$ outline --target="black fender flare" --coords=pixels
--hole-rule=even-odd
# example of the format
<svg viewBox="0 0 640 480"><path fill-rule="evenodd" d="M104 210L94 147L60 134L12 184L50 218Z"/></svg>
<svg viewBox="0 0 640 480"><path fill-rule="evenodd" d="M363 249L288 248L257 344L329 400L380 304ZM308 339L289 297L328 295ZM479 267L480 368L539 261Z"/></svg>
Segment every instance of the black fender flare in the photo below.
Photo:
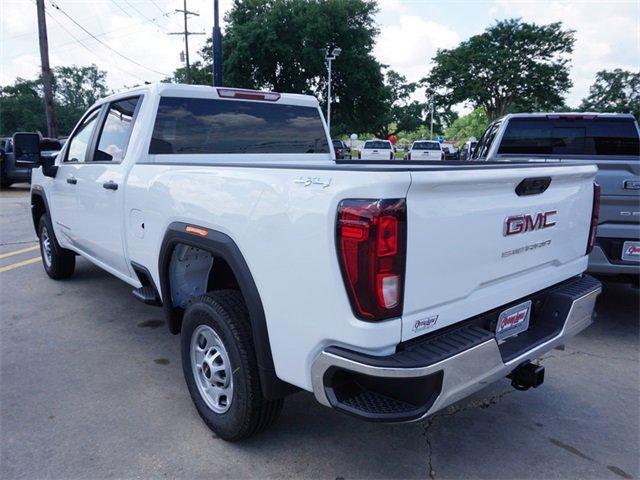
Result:
<svg viewBox="0 0 640 480"><path fill-rule="evenodd" d="M281 398L299 389L279 379L275 371L264 310L260 296L250 271L240 250L232 238L225 234L205 227L181 222L173 222L167 228L161 245L158 264L163 307L170 332L177 335L180 331L183 309L172 305L169 281L169 267L173 250L177 244L184 244L204 250L210 253L215 257L220 257L224 259L234 273L249 312L255 351L258 365L263 394L268 399L274 399ZM206 231L206 236L186 232L186 226L195 227L201 231Z"/></svg>
<svg viewBox="0 0 640 480"><path fill-rule="evenodd" d="M38 226L39 218L40 217L36 218L36 214L34 210L34 197L37 197L41 199L44 205L45 211L50 217L53 225L53 220L51 216L51 210L48 203L46 195L44 191L43 187L37 184L33 184L31 190L30 203L31 213L34 229L37 236L38 234Z"/></svg>

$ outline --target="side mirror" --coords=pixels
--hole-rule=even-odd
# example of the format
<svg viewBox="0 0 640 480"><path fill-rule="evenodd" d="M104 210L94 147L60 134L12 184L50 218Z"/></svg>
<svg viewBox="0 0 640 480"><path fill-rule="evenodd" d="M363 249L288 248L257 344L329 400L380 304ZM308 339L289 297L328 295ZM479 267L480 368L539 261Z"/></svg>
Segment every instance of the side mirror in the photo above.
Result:
<svg viewBox="0 0 640 480"><path fill-rule="evenodd" d="M30 168L34 168L38 166L40 162L40 135L36 133L31 133L21 132L13 134L13 148L16 165L25 166Z"/></svg>
<svg viewBox="0 0 640 480"><path fill-rule="evenodd" d="M41 157L40 161L40 165L42 166L43 175L48 177L55 178L58 168L55 164L57 154L53 154L55 155Z"/></svg>

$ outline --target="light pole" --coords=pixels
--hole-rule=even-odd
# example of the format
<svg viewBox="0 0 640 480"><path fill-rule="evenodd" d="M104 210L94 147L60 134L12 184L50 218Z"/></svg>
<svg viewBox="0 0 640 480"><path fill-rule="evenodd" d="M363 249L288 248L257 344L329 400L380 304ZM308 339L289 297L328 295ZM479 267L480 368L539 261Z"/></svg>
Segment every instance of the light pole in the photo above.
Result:
<svg viewBox="0 0 640 480"><path fill-rule="evenodd" d="M433 132L434 112L434 106L433 99L431 99L431 102L430 107L431 105L430 111L431 115L430 128L430 140L433 140Z"/></svg>
<svg viewBox="0 0 640 480"><path fill-rule="evenodd" d="M327 126L330 133L331 121L330 119L331 115L331 91L332 69L332 62L341 52L341 48L335 47L330 53L327 48L325 59L327 63L328 75L328 83L327 106Z"/></svg>

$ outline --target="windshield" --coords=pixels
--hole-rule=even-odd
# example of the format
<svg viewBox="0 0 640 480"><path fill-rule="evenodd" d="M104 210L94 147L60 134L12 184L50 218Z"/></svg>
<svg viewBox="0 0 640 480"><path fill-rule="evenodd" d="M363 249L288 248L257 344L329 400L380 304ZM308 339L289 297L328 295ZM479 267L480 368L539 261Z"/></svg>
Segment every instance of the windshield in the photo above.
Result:
<svg viewBox="0 0 640 480"><path fill-rule="evenodd" d="M560 116L553 118L548 117L534 118L515 118L510 120L499 148L498 154L534 154L557 155L608 155L640 157L640 147L638 131L632 118L615 118L578 116L564 117Z"/></svg>
<svg viewBox="0 0 640 480"><path fill-rule="evenodd" d="M364 145L364 149L391 149L390 143L385 141L366 141Z"/></svg>
<svg viewBox="0 0 640 480"><path fill-rule="evenodd" d="M415 142L413 145L413 150L440 150L440 144L436 142Z"/></svg>

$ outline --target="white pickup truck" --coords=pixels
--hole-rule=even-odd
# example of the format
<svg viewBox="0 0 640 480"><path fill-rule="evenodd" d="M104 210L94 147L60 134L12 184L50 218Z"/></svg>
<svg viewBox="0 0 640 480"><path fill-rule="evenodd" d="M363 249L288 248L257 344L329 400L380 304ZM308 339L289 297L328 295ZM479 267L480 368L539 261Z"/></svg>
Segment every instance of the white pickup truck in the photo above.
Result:
<svg viewBox="0 0 640 480"><path fill-rule="evenodd" d="M170 332L181 335L182 366L190 395L206 424L225 440L240 440L270 426L280 413L285 396L301 389L312 392L321 404L367 420L390 422L420 420L507 375L519 390L540 385L544 368L531 362L589 325L600 284L584 274L597 223L597 204L594 200L595 166L501 163L336 161L317 100L309 96L198 86L151 84L105 98L88 110L55 160L43 158L33 172L31 196L33 222L39 237L44 269L53 280L72 276L78 254L131 285L138 300L163 307Z"/></svg>

